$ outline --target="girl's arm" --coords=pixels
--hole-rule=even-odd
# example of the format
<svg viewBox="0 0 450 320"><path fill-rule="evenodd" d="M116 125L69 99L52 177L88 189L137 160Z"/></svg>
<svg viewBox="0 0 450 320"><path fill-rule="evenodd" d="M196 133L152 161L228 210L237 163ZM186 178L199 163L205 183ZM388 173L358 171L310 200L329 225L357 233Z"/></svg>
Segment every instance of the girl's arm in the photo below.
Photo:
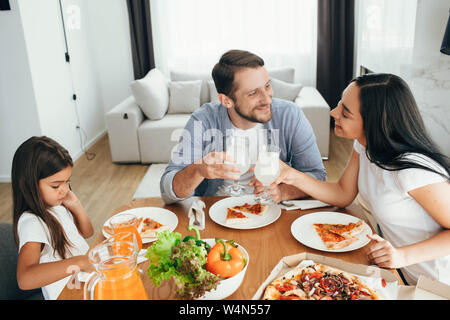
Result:
<svg viewBox="0 0 450 320"><path fill-rule="evenodd" d="M93 227L90 219L86 211L79 200L73 192L69 191L62 203L72 214L74 217L75 223L80 234L85 238L91 237L94 233Z"/></svg>
<svg viewBox="0 0 450 320"><path fill-rule="evenodd" d="M394 248L389 242L378 236L370 237L377 242L369 248L368 257L371 262L375 263L381 267L392 268L399 268L421 262L432 260L443 256L450 255L450 184L447 182L442 182L415 189L408 192L430 215L433 219L443 227L443 230L434 236L426 240L410 245L398 248Z"/></svg>
<svg viewBox="0 0 450 320"><path fill-rule="evenodd" d="M92 265L89 263L87 255L81 255L55 262L43 263L39 263L41 250L43 244L39 242L28 242L23 245L18 255L17 270L17 279L20 290L29 290L42 287L62 279L72 274L73 270L73 266L78 266L81 271L90 272L94 271Z"/></svg>
<svg viewBox="0 0 450 320"><path fill-rule="evenodd" d="M280 161L281 172L279 178L275 181L273 185L281 183L292 185L314 198L321 201L340 207L345 207L351 204L357 195L358 191L359 154L354 149L344 172L337 183L320 181L285 164L284 162Z"/></svg>

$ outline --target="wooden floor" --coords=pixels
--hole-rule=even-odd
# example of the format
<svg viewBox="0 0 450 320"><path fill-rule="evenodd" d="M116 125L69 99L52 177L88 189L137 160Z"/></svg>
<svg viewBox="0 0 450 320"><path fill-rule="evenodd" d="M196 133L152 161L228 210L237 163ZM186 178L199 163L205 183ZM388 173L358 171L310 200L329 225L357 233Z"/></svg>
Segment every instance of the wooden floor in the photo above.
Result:
<svg viewBox="0 0 450 320"><path fill-rule="evenodd" d="M150 165L113 164L111 158L108 136L106 135L93 146L88 151L97 154L93 160L87 160L84 155L75 162L72 172L71 186L73 191L78 197L86 209L92 221L95 230L98 231L104 222L111 214L115 210L119 207L131 201L132 197ZM352 141L340 138L331 133L330 136L330 149L329 160L323 162L327 170L327 181L337 181L345 167L352 149ZM0 222L12 222L12 195L10 183L0 183ZM88 240L89 244L97 236L95 235Z"/></svg>

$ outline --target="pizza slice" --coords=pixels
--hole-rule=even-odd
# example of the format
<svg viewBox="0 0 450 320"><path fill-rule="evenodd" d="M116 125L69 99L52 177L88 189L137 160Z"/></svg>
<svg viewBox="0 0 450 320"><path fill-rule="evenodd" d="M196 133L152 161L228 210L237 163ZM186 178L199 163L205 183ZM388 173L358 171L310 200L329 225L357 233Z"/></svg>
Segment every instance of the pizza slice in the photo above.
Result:
<svg viewBox="0 0 450 320"><path fill-rule="evenodd" d="M364 225L363 223L360 219L357 223L353 223L353 222L346 224L314 224L316 225L323 229L328 231L342 236L347 239L352 237L358 234L364 230Z"/></svg>
<svg viewBox="0 0 450 320"><path fill-rule="evenodd" d="M243 204L245 205L239 205L232 207L233 210L242 211L240 212L252 214L256 215L261 216L268 210L269 206L267 205L262 204L258 203L252 205L247 203Z"/></svg>
<svg viewBox="0 0 450 320"><path fill-rule="evenodd" d="M353 243L358 240L358 238L353 236L349 238L347 238L343 236L336 233L334 233L325 228L324 228L322 224L314 224L315 229L319 236L328 250L337 250L345 247Z"/></svg>
<svg viewBox="0 0 450 320"><path fill-rule="evenodd" d="M140 234L142 238L155 238L157 232L161 232L165 230L169 230L169 227L153 219L149 218L145 218L143 221L142 227L140 231Z"/></svg>
<svg viewBox="0 0 450 320"><path fill-rule="evenodd" d="M234 224L240 224L248 221L250 219L241 212L228 208L227 207L226 224L236 225Z"/></svg>

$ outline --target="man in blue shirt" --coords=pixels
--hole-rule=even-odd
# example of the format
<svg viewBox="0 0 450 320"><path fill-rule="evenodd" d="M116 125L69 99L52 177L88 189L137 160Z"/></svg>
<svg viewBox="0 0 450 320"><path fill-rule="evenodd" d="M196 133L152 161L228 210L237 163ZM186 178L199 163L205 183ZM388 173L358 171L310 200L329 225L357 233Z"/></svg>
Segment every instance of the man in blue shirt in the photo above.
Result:
<svg viewBox="0 0 450 320"><path fill-rule="evenodd" d="M220 195L220 188L225 182L243 178L235 175L240 170L225 163L224 138L230 131L248 132L252 130L264 129L267 137L275 139L280 149L280 159L294 168L321 180L326 180L326 171L323 165L312 128L299 106L292 102L274 98L269 76L260 57L247 51L232 50L225 53L213 69L212 74L218 94L218 100L206 104L194 112L185 127L182 136L162 177L160 183L162 197L166 204L177 202L192 196L209 196ZM293 186L282 184L276 190L276 201L301 198L307 195ZM250 170L245 177L254 176Z"/></svg>

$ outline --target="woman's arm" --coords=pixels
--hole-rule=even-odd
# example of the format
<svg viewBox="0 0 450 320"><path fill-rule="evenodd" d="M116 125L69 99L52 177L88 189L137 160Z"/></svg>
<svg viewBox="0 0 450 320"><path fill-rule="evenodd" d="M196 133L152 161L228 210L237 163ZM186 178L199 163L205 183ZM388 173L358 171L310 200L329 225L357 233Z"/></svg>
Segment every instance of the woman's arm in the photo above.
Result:
<svg viewBox="0 0 450 320"><path fill-rule="evenodd" d="M281 183L292 185L314 198L321 201L340 207L345 207L352 203L358 192L359 154L353 150L351 157L344 172L337 183L320 181L306 174L296 170L290 167L284 163L280 161L281 170L280 177L275 181L274 185Z"/></svg>
<svg viewBox="0 0 450 320"><path fill-rule="evenodd" d="M443 256L450 255L450 184L447 182L442 182L415 189L408 192L430 215L433 219L443 227L442 231L430 238L414 244L398 248L395 248L387 241L378 236L370 237L377 242L369 248L368 257L371 262L375 263L381 267L392 268L399 268L421 262L432 260Z"/></svg>
<svg viewBox="0 0 450 320"><path fill-rule="evenodd" d="M86 211L79 200L73 192L69 191L63 201L62 205L66 207L70 211L74 217L75 223L80 234L85 238L91 237L94 233L93 227L90 219Z"/></svg>
<svg viewBox="0 0 450 320"><path fill-rule="evenodd" d="M23 245L19 253L17 265L17 279L20 290L29 290L42 287L62 279L72 274L73 270L73 266L78 266L81 271L90 272L94 271L92 265L89 263L87 255L81 255L55 262L43 263L39 263L42 243L36 242L28 242Z"/></svg>

